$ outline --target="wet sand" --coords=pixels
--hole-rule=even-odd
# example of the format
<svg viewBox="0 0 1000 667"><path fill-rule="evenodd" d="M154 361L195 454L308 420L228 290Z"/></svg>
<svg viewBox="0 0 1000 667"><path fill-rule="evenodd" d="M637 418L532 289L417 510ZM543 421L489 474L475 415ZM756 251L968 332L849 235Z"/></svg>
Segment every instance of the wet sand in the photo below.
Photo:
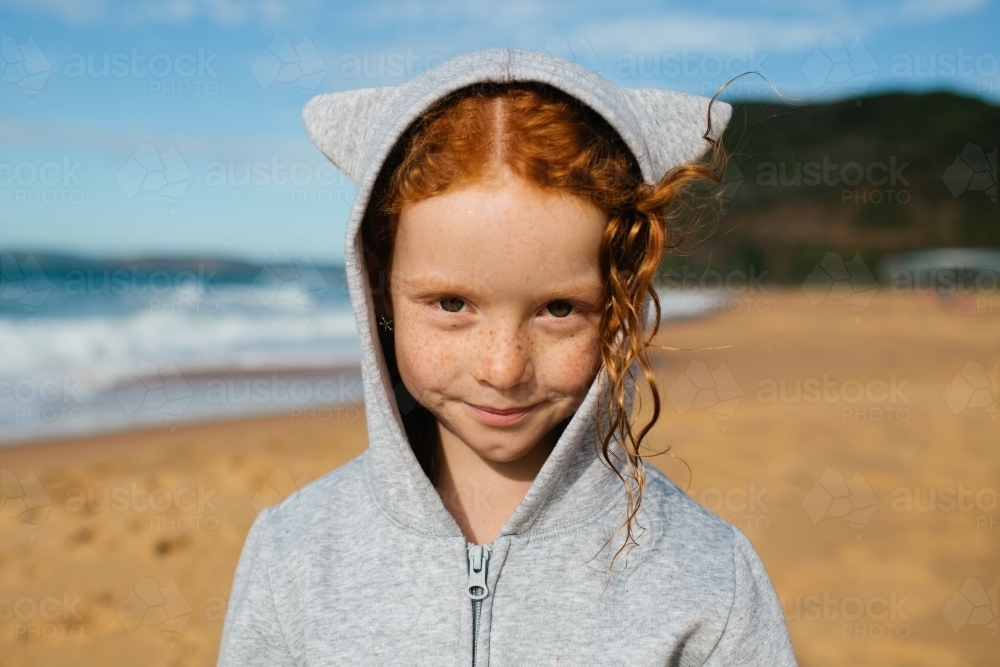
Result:
<svg viewBox="0 0 1000 667"><path fill-rule="evenodd" d="M763 557L783 604L801 665L987 665L998 660L996 583L1000 572L1000 428L996 419L996 365L1000 358L1000 296L944 301L932 297L879 293L856 312L833 298L813 306L800 289L721 302L718 315L668 325L659 342L669 348L657 356L664 412L650 445L671 450L653 461L710 508L744 529ZM362 452L366 445L362 410L347 407L337 412L189 425L0 449L4 499L0 528L0 665L214 665L235 563L255 513Z"/></svg>

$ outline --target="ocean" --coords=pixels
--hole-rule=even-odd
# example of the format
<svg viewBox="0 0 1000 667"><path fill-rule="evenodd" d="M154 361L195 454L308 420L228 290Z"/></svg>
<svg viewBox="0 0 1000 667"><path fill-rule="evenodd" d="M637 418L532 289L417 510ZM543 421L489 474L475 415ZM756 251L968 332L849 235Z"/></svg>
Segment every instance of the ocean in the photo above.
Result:
<svg viewBox="0 0 1000 667"><path fill-rule="evenodd" d="M362 401L357 331L342 267L277 254L265 264L210 258L100 260L34 253L1 253L0 262L0 445L240 416L291 413L305 419L336 419L341 409ZM713 308L712 300L696 292L662 292L664 320L702 315Z"/></svg>

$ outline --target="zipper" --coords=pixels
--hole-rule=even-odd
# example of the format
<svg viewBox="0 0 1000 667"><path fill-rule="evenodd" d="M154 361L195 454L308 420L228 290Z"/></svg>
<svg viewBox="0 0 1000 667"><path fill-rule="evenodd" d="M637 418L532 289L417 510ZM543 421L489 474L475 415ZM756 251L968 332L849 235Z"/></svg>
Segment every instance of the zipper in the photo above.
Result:
<svg viewBox="0 0 1000 667"><path fill-rule="evenodd" d="M470 543L467 546L469 565L469 576L466 593L472 602L472 615L473 619L472 638L472 667L476 666L478 640L482 602L490 593L487 582L487 567L491 550L488 545L478 545Z"/></svg>

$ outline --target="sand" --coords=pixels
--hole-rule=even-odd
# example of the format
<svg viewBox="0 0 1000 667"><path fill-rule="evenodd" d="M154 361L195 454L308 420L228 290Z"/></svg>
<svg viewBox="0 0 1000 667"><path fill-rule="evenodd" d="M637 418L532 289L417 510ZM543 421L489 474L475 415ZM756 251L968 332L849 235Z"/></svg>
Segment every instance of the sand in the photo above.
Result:
<svg viewBox="0 0 1000 667"><path fill-rule="evenodd" d="M880 293L856 312L834 298L813 306L800 289L727 299L712 317L671 324L661 335L658 374L664 409L650 446L671 449L653 461L710 508L744 529L762 555L782 602L801 665L978 665L997 664L996 584L1000 570L1000 429L996 420L996 364L1000 359L1000 296L943 301L929 296ZM0 449L4 502L0 525L0 665L214 665L234 568L248 528L259 510L357 455L366 447L363 412L356 408L306 417L282 416L165 428Z"/></svg>

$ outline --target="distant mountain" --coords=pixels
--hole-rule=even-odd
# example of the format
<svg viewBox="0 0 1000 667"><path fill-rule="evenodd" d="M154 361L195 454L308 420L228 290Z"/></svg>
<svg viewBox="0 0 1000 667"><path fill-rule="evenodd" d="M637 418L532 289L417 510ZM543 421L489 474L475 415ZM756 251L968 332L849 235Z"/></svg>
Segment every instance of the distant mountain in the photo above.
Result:
<svg viewBox="0 0 1000 667"><path fill-rule="evenodd" d="M674 268L686 265L695 275L709 269L766 272L769 282L800 282L827 252L839 253L846 260L858 254L872 270L890 254L930 247L1000 247L1000 215L997 204L997 146L1000 135L1000 107L948 93L888 94L824 104L792 105L755 103L739 104L723 138L731 159L722 202L725 212L712 227L712 235L681 246L689 254L666 260Z"/></svg>
<svg viewBox="0 0 1000 667"><path fill-rule="evenodd" d="M96 258L74 255L43 252L31 253L26 250L10 253L11 260L22 262L29 253L45 277L53 281L78 279L81 274L92 280L108 280L106 276L123 272L131 276L139 276L141 280L173 279L184 273L186 280L204 281L208 279L217 284L248 284L256 280L294 277L303 271L314 272L329 283L342 282L343 266L338 264L314 263L307 259L291 258L281 259L276 257L266 264L208 256L166 256L148 255Z"/></svg>

